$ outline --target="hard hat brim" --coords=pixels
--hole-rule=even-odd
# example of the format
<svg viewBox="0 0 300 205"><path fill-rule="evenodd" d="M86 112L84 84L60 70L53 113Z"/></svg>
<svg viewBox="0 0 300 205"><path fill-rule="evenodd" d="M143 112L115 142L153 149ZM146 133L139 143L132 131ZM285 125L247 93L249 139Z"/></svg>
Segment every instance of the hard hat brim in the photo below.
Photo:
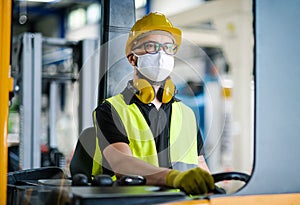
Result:
<svg viewBox="0 0 300 205"><path fill-rule="evenodd" d="M144 28L140 31L135 31L135 33L134 38L128 39L127 43L126 44L126 55L129 55L131 51L131 46L130 46L133 42L134 40L138 39L138 37L145 33L149 32L150 31L159 30L168 32L174 37L176 45L177 43L178 47L180 47L182 39L182 34L181 30L175 27L157 26L146 26L148 27Z"/></svg>

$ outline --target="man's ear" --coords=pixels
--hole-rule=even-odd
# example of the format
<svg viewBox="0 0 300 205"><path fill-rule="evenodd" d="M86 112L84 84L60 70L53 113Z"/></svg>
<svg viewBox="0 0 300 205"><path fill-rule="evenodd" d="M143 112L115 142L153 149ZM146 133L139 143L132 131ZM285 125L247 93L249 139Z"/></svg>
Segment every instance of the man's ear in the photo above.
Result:
<svg viewBox="0 0 300 205"><path fill-rule="evenodd" d="M137 57L135 55L131 54L130 53L127 57L127 58L129 62L132 66L136 66L137 64Z"/></svg>

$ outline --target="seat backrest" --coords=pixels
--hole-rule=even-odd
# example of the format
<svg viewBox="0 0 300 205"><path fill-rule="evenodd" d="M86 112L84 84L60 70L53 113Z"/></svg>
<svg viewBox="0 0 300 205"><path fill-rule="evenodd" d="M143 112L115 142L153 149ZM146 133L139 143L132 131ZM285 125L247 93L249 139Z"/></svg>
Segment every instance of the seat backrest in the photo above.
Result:
<svg viewBox="0 0 300 205"><path fill-rule="evenodd" d="M85 129L80 133L76 146L70 165L70 170L71 176L73 176L78 173L80 173L85 174L90 180L91 178L92 169L93 163L93 159L96 147L96 132L94 127L90 127Z"/></svg>

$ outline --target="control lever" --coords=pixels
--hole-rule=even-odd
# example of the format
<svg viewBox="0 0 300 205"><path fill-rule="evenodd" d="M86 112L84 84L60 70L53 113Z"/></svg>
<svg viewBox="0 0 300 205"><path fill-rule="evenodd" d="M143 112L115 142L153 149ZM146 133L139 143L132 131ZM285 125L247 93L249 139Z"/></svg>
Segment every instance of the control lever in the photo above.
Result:
<svg viewBox="0 0 300 205"><path fill-rule="evenodd" d="M113 181L111 177L111 176L103 174L101 175L96 175L92 181L92 186L111 186L113 185Z"/></svg>
<svg viewBox="0 0 300 205"><path fill-rule="evenodd" d="M142 176L134 175L130 175L132 176L123 176L117 181L117 185L120 186L134 186L145 185L146 183L146 179Z"/></svg>
<svg viewBox="0 0 300 205"><path fill-rule="evenodd" d="M88 177L86 175L79 173L75 174L72 178L72 186L88 186Z"/></svg>
<svg viewBox="0 0 300 205"><path fill-rule="evenodd" d="M111 177L111 176L103 174L99 175L96 175L90 184L88 178L85 174L80 173L76 173L72 178L72 186L90 186L88 185L104 187L105 186L114 186L112 185L121 186L137 186L144 185L146 184L146 180L143 176L135 175L125 175L121 177L114 183Z"/></svg>

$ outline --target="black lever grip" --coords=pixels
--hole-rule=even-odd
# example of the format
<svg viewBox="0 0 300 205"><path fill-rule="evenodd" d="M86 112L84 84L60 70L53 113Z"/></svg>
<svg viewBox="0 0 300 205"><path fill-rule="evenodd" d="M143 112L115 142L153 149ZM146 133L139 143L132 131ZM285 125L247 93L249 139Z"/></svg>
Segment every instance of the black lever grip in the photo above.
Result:
<svg viewBox="0 0 300 205"><path fill-rule="evenodd" d="M92 186L111 186L113 185L113 181L111 177L112 176L106 175L102 174L104 175L96 175L92 181Z"/></svg>
<svg viewBox="0 0 300 205"><path fill-rule="evenodd" d="M121 186L126 186L141 185L145 185L146 183L146 179L144 177L140 176L136 175L138 176L122 176L118 181L118 185Z"/></svg>

